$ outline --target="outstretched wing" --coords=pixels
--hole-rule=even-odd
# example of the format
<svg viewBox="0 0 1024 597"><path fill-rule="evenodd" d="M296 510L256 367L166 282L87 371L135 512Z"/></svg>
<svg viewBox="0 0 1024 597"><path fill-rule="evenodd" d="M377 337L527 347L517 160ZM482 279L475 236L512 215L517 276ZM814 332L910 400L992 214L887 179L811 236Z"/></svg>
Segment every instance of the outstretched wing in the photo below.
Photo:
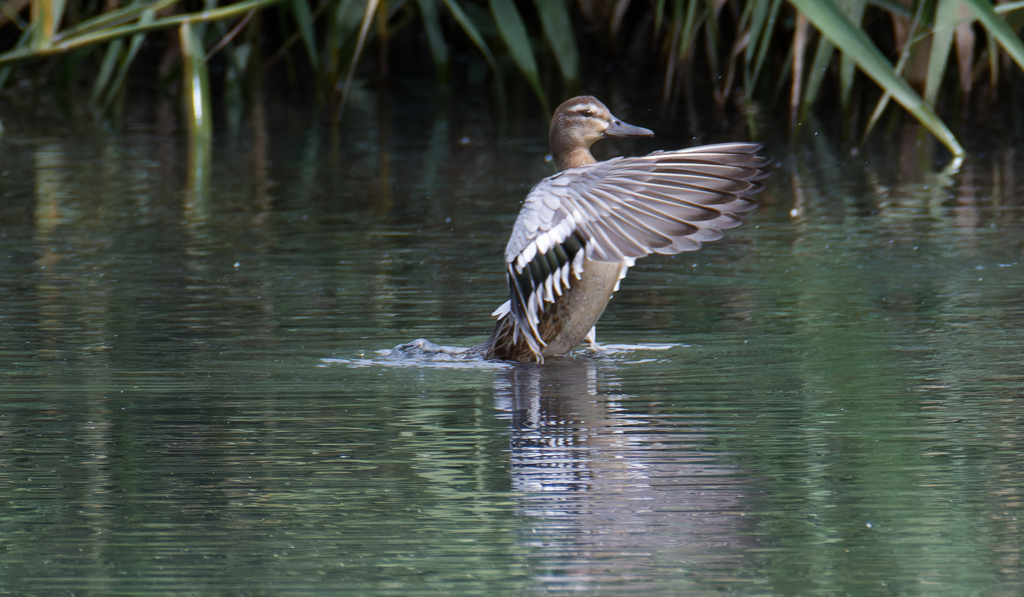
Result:
<svg viewBox="0 0 1024 597"><path fill-rule="evenodd" d="M743 223L739 216L757 206L751 197L763 188L759 181L769 175L769 159L755 155L762 145L754 143L727 143L633 157L617 158L567 170L541 181L527 196L506 249L507 279L510 291L510 310L536 352L543 343L536 327L545 303L554 303L583 271L585 257L595 261L628 262L652 253L671 254L699 249L703 243L720 239L723 231Z"/></svg>

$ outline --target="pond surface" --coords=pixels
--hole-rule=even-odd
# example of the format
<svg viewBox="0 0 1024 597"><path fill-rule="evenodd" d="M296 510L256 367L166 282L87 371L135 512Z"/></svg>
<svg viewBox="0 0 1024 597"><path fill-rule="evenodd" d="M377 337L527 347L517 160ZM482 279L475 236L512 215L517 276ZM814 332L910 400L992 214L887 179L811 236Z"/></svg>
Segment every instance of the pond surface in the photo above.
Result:
<svg viewBox="0 0 1024 597"><path fill-rule="evenodd" d="M1024 225L1024 152L1005 147L975 156L949 177L899 141L853 156L819 136L819 145L767 147L780 164L747 224L699 252L640 260L597 327L603 343L647 345L646 349L550 360L545 366L387 361L377 352L420 337L464 347L484 340L505 294L501 257L510 226L530 185L547 174L543 119L516 119L499 135L481 97L404 109L355 100L339 141L286 108L259 108L243 131L219 134L209 194L187 193L185 140L169 131L166 113L131 113L119 134L77 121L50 126L4 113L0 157L0 593L23 595L516 595L564 593L595 595L1021 595L1024 591ZM632 154L693 143L670 135L605 150ZM657 117L613 106L628 122L659 129Z"/></svg>

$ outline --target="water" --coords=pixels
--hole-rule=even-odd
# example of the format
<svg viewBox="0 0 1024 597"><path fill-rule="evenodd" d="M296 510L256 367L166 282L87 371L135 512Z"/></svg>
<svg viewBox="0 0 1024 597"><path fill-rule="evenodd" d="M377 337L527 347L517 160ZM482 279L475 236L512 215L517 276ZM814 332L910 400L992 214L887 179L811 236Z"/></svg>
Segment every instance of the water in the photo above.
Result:
<svg viewBox="0 0 1024 597"><path fill-rule="evenodd" d="M521 198L546 171L542 122L516 119L501 142L480 105L381 110L357 100L340 144L308 128L299 114L273 107L256 127L219 137L212 190L206 199L186 194L185 146L148 114L133 114L120 134L82 124L54 129L4 116L0 160L0 593L23 595L445 595L562 593L680 595L1020 595L1024 590L1021 556L1024 302L1021 159L1011 146L982 153L952 177L932 175L895 143L852 157L830 145L769 148L782 164L746 225L702 252L641 260L597 327L599 341L648 347L551 361L546 366L389 362L377 352L420 337L456 347L483 341L492 326L489 313L505 299L500 255ZM637 153L684 142L661 138L617 149Z"/></svg>

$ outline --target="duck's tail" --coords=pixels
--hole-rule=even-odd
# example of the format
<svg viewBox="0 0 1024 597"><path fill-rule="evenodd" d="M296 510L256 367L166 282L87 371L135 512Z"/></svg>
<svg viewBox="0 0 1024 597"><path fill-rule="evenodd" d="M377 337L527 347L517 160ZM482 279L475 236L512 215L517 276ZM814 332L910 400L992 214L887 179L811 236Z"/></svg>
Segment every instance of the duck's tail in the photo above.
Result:
<svg viewBox="0 0 1024 597"><path fill-rule="evenodd" d="M524 362L535 361L543 363L544 359L539 350L534 348L530 343L531 337L520 330L511 312L510 302L506 302L493 313L498 319L494 330L485 342L472 349L481 353L485 359L493 359Z"/></svg>

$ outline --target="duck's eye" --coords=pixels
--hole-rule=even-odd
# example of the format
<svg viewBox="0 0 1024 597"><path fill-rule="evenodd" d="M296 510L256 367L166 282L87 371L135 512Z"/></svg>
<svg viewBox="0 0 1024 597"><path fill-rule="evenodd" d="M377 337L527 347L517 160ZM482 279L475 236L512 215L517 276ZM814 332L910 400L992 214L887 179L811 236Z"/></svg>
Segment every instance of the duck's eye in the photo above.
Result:
<svg viewBox="0 0 1024 597"><path fill-rule="evenodd" d="M594 115L593 111L587 109L580 112L581 115L588 118L594 116Z"/></svg>

